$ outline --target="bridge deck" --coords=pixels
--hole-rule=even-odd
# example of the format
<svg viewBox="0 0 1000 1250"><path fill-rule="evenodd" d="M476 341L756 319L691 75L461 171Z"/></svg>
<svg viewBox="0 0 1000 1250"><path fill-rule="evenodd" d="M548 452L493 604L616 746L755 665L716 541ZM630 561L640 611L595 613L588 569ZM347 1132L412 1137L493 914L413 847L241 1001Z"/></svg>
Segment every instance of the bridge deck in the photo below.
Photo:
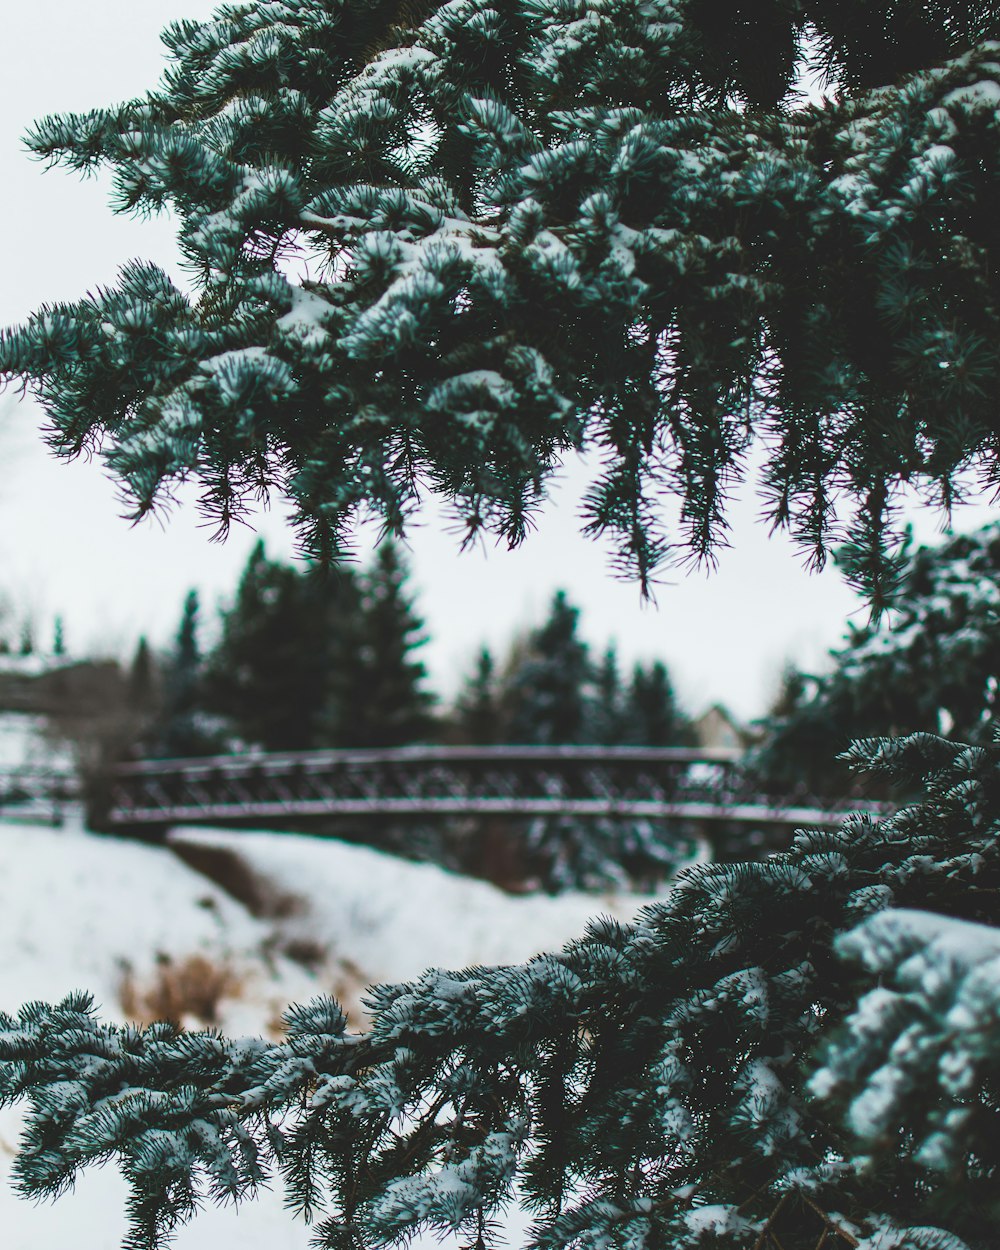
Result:
<svg viewBox="0 0 1000 1250"><path fill-rule="evenodd" d="M394 749L246 755L142 762L121 766L113 774L109 823L117 826L329 817L423 818L473 816L605 818L830 826L840 822L847 810L883 811L885 807L855 796L838 809L804 795L760 795L740 767L740 753L723 748L711 749L574 746L420 747Z"/></svg>

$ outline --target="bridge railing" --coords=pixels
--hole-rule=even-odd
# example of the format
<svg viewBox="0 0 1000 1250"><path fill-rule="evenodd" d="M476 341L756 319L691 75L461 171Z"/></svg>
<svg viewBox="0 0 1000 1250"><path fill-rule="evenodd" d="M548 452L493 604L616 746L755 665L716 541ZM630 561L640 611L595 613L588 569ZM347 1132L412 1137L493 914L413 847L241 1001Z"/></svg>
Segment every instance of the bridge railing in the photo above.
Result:
<svg viewBox="0 0 1000 1250"><path fill-rule="evenodd" d="M660 748L584 746L503 746L483 747L431 747L237 755L137 762L117 767L111 778L107 824L116 826L328 817L554 816L669 819L830 825L838 823L846 809L879 806L854 797L838 809L803 795L761 796L741 767L741 752L724 748Z"/></svg>
<svg viewBox="0 0 1000 1250"><path fill-rule="evenodd" d="M19 764L0 768L0 818L12 817L39 819L52 824L61 824L66 806L82 797L78 777L71 770L45 765Z"/></svg>

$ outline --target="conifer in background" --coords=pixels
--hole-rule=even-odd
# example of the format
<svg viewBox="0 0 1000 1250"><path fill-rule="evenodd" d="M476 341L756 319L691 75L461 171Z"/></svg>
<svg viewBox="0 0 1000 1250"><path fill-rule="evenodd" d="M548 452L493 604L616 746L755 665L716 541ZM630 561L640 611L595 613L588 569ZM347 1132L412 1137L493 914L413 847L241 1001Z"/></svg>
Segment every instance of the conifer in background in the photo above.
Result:
<svg viewBox="0 0 1000 1250"><path fill-rule="evenodd" d="M505 678L509 741L517 744L560 745L579 743L585 735L592 669L587 645L578 635L579 609L570 604L564 591L554 594L547 619L529 635L523 654L516 656L516 666Z"/></svg>
<svg viewBox="0 0 1000 1250"><path fill-rule="evenodd" d="M614 646L606 650L600 666L593 665L588 644L579 636L579 609L570 604L564 591L555 593L547 619L514 647L498 688L502 739L516 745L682 745L690 740L687 725L677 707L665 665L657 661L647 670L638 664L629 690L623 690ZM541 817L529 822L510 822L508 837L522 843L526 875L549 891L649 886L661 881L692 853L690 832L658 821L600 818Z"/></svg>
<svg viewBox="0 0 1000 1250"><path fill-rule="evenodd" d="M206 701L212 710L224 717L239 740L274 751L306 750L317 745L328 672L328 634L337 601L350 593L345 584L339 597L337 591L351 576L346 571L333 574L321 584L291 565L268 559L262 540L254 546L240 580L233 605L223 614L221 638L208 661L205 686Z"/></svg>
<svg viewBox="0 0 1000 1250"><path fill-rule="evenodd" d="M156 662L145 636L141 636L129 667L127 681L127 702L130 710L140 719L144 719L152 715L158 701L159 691L159 675Z"/></svg>
<svg viewBox="0 0 1000 1250"><path fill-rule="evenodd" d="M467 681L456 702L455 711L456 732L463 743L488 745L500 741L504 735L498 693L498 680L494 658L489 648L482 646L477 657L475 671Z"/></svg>
<svg viewBox="0 0 1000 1250"><path fill-rule="evenodd" d="M638 745L654 747L693 745L694 739L693 730L677 701L667 667L662 661L656 660L647 665L636 664L632 672L625 712L626 734L625 741Z"/></svg>
<svg viewBox="0 0 1000 1250"><path fill-rule="evenodd" d="M35 653L34 624L30 618L26 618L22 624L20 634L20 638L18 652L23 657L31 656Z"/></svg>
<svg viewBox="0 0 1000 1250"><path fill-rule="evenodd" d="M555 746L574 744L586 737L592 672L588 646L578 635L579 609L569 603L565 592L559 589L554 596L546 620L529 634L522 645L514 649L504 683L506 735L513 744ZM513 825L510 835L523 842L527 877L553 893L576 886L593 888L621 875L621 870L606 862L605 845L593 842L594 822L583 822L564 816L546 816Z"/></svg>
<svg viewBox="0 0 1000 1250"><path fill-rule="evenodd" d="M186 593L175 642L163 665L162 708L156 723L152 728L148 751L154 755L166 758L180 758L212 753L221 749L222 743L217 726L211 722L205 711L203 660L198 637L199 631L200 606L198 592L193 588Z"/></svg>
<svg viewBox="0 0 1000 1250"><path fill-rule="evenodd" d="M371 565L359 577L359 603L353 626L356 632L342 667L331 664L333 687L327 713L334 745L357 747L392 747L425 739L432 731L434 697L426 687L426 666L414 654L426 641L423 625L406 585L410 573L398 545L388 540L379 544Z"/></svg>
<svg viewBox="0 0 1000 1250"><path fill-rule="evenodd" d="M422 623L406 590L408 571L391 543L379 547L370 568L357 574L349 568L278 562L267 557L263 542L258 542L251 552L231 607L223 613L220 641L205 663L199 698L208 713L222 718L235 740L275 751L398 745L425 737L431 729L433 697L425 687L426 669L413 653L424 643Z"/></svg>
<svg viewBox="0 0 1000 1250"><path fill-rule="evenodd" d="M590 742L614 746L630 741L630 710L626 706L625 694L623 690L616 647L609 644L593 677L591 702L586 738Z"/></svg>
<svg viewBox="0 0 1000 1250"><path fill-rule="evenodd" d="M831 671L818 676L788 674L780 703L762 725L762 739L752 762L764 783L785 788L796 784L814 793L843 794L851 784L845 764L836 759L858 737L900 736L916 732L952 734L959 741L988 746L994 740L1000 684L1000 527L995 523L945 542L902 552L896 609L876 624L850 625L845 645L831 652Z"/></svg>

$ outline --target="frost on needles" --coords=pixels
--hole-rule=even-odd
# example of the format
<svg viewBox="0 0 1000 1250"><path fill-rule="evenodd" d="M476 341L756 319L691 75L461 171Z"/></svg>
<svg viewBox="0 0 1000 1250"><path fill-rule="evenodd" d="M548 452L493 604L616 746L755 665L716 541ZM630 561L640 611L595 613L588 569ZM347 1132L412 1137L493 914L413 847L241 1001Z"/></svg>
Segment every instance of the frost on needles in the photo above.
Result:
<svg viewBox="0 0 1000 1250"><path fill-rule="evenodd" d="M824 0L449 0L270 0L169 28L170 68L154 93L111 110L40 121L29 140L37 154L79 169L110 165L122 210L174 208L193 293L150 264L128 265L114 288L39 313L0 338L0 372L35 385L62 454L98 446L144 513L179 479L194 478L223 528L250 497L280 489L296 503L306 545L335 556L357 512L368 507L399 532L426 486L454 502L470 534L486 525L515 543L568 448L597 451L586 525L616 534L623 564L642 581L674 549L704 557L725 534L725 497L755 435L763 447L768 513L820 561L847 507L846 570L878 610L898 588L889 527L900 486L922 483L950 504L958 471L974 465L994 487L998 476L998 226L1000 211L1000 19L990 3ZM207 1197L248 1197L277 1169L322 1246L355 1250L404 1240L416 1228L453 1229L481 1250L513 1196L536 1214L530 1242L541 1250L993 1250L999 1216L994 930L998 892L999 753L921 734L855 744L853 758L921 799L882 823L855 817L834 833L801 832L790 851L761 863L701 866L629 928L598 920L578 943L521 967L428 972L416 983L373 989L373 1029L354 1037L329 1001L293 1009L282 1044L100 1025L82 997L0 1018L0 1097L31 1104L17 1175L26 1194L61 1194L82 1166L117 1159L132 1187L130 1247L155 1247ZM797 107L790 90L804 60L837 88L821 107ZM656 527L663 495L679 500L677 535Z"/></svg>
<svg viewBox="0 0 1000 1250"><path fill-rule="evenodd" d="M212 20L168 27L169 69L154 92L113 109L40 120L28 139L36 154L76 169L111 168L119 210L174 209L193 294L151 264L127 265L116 284L77 303L47 307L0 339L0 373L32 380L50 417L52 446L68 455L97 444L143 514L182 477L198 479L207 511L224 527L249 499L277 488L295 502L307 547L335 555L358 511L371 508L397 533L427 486L453 501L470 535L484 526L517 543L550 475L570 447L598 451L585 524L615 536L623 566L645 580L667 554L707 555L725 534L724 501L755 433L765 443L767 512L821 561L835 500L851 499L852 576L878 604L893 588L885 533L899 481L927 482L948 502L955 472L973 460L996 477L997 277L988 255L995 238L1000 62L992 4L784 0L716 6L704 0L455 0L406 4L360 0L271 0L221 8ZM839 88L823 107L797 107L793 88L803 63ZM665 494L680 499L675 534L657 525Z"/></svg>
<svg viewBox="0 0 1000 1250"><path fill-rule="evenodd" d="M117 1159L132 1188L130 1248L154 1247L207 1196L246 1197L278 1170L295 1208L315 1221L316 1245L354 1250L402 1241L417 1230L458 1230L466 1246L491 1246L494 1223L514 1197L536 1214L529 1244L548 1250L604 1246L658 1250L842 1250L988 1250L998 1221L995 1103L1000 1053L993 1025L1000 982L995 906L1000 886L998 751L918 736L856 746L856 762L926 786L925 800L880 823L856 816L835 832L801 832L790 851L760 863L706 865L687 872L667 899L647 908L631 927L597 919L581 940L523 966L427 972L415 983L375 988L371 1032L349 1035L336 1004L321 1000L291 1010L284 1042L232 1041L157 1025L145 1031L99 1024L83 997L0 1017L0 1098L28 1100L31 1108L16 1177L27 1195L62 1193L85 1165ZM857 1004L858 977L837 944L862 952L873 969L899 972L900 989L878 989Z"/></svg>

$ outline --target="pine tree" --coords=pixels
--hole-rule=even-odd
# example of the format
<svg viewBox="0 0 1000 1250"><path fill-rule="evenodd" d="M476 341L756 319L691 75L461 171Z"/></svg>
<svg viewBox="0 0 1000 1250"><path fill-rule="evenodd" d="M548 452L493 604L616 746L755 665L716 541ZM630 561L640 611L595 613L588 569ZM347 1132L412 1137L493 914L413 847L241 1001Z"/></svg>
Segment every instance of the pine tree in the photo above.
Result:
<svg viewBox="0 0 1000 1250"><path fill-rule="evenodd" d="M327 731L333 745L349 747L396 746L420 740L431 732L433 697L425 687L426 666L413 655L426 641L421 620L405 587L410 573L397 545L390 540L379 544L371 567L360 577L360 606L354 622L355 634L343 640L350 644L342 666L332 673L327 706Z"/></svg>
<svg viewBox="0 0 1000 1250"><path fill-rule="evenodd" d="M579 609L569 603L564 591L558 591L553 598L547 620L530 634L523 654L517 657L515 669L506 675L505 691L508 708L508 733L511 741L520 744L561 745L579 743L585 735L592 669L588 645L577 636Z"/></svg>
<svg viewBox="0 0 1000 1250"><path fill-rule="evenodd" d="M467 681L456 702L455 719L458 733L462 741L471 744L490 744L499 741L503 735L503 731L498 697L496 665L489 647L483 646L478 653L475 672Z"/></svg>
<svg viewBox="0 0 1000 1250"><path fill-rule="evenodd" d="M854 756L868 767L925 778L926 800L883 822L854 817L838 832L800 832L792 849L758 864L701 866L630 927L598 919L578 943L522 967L430 971L416 983L375 990L373 1030L361 1037L346 1034L343 1014L327 999L291 1009L283 1043L231 1042L159 1024L144 1032L99 1024L85 995L0 1017L0 1098L31 1098L34 1108L17 1166L22 1185L33 1194L60 1192L86 1164L116 1156L132 1186L132 1245L156 1246L205 1189L219 1198L251 1194L271 1156L279 1162L294 1207L318 1213L317 1243L327 1246L381 1245L422 1229L456 1228L473 1244L507 1196L514 1175L537 1214L534 1244L551 1249L602 1244L676 1250L860 1246L870 1250L987 1250L995 1238L997 1157L991 1079L995 1069L995 971L969 985L965 970L976 962L976 932L909 992L881 990L851 1031L844 1031L857 986L856 972L836 952L836 935L867 920L854 943L887 970L937 937L930 923L915 934L889 928L914 905L978 925L991 924L1000 883L1000 841L995 837L999 750L968 748L925 735L891 744L860 744ZM846 1101L873 1085L845 1130L825 1104ZM834 1043L809 1091L809 1060L825 1032ZM878 1067L909 1020L911 1038ZM925 1079L945 1090L943 1102L928 1101ZM949 997L952 986L969 986L961 1002ZM969 1052L968 1065L941 1062Z"/></svg>
<svg viewBox="0 0 1000 1250"><path fill-rule="evenodd" d="M626 717L628 722L627 741L635 744L654 747L691 745L693 738L691 727L678 705L666 665L661 661L653 661L647 668L638 663L634 668L628 694Z"/></svg>
<svg viewBox="0 0 1000 1250"><path fill-rule="evenodd" d="M129 668L127 686L127 699L130 710L138 716L143 717L150 715L155 707L158 699L158 673L151 649L145 636L141 636Z"/></svg>
<svg viewBox="0 0 1000 1250"><path fill-rule="evenodd" d="M587 734L587 739L595 743L609 745L620 745L629 740L629 718L618 663L617 651L614 645L609 645L595 674Z"/></svg>
<svg viewBox="0 0 1000 1250"><path fill-rule="evenodd" d="M66 653L66 646L63 616L57 615L54 622L52 654L57 657L64 657Z"/></svg>
<svg viewBox="0 0 1000 1250"><path fill-rule="evenodd" d="M198 638L199 630L200 605L198 591L193 588L186 594L174 646L164 665L162 708L155 724L150 727L149 751L154 755L171 758L210 754L220 749L222 744L216 726L210 722L205 709L202 656Z"/></svg>
<svg viewBox="0 0 1000 1250"><path fill-rule="evenodd" d="M19 646L19 654L23 657L27 657L32 656L35 652L34 629L34 624L29 616L23 622L21 628Z"/></svg>
<svg viewBox="0 0 1000 1250"><path fill-rule="evenodd" d="M330 552L358 510L373 507L396 533L427 482L459 503L470 533L487 524L517 542L567 448L589 443L605 453L588 502L588 527L617 536L622 559L645 580L668 548L655 522L659 489L680 492L683 541L702 557L723 537L726 488L740 473L751 427L767 431L767 512L821 561L838 491L852 495L850 575L880 606L893 592L890 524L895 483L924 480L950 501L956 471L973 459L996 468L996 278L990 263L994 190L981 171L995 163L996 20L993 4L773 0L716 11L699 0L562 5L550 0L461 0L405 6L356 0L274 0L225 9L219 22L176 22L165 34L172 67L156 92L113 109L41 120L28 138L34 153L77 170L109 165L123 211L174 209L186 262L200 283L189 297L156 265L130 263L112 288L41 312L0 340L0 372L36 381L58 451L71 455L97 442L143 514L181 477L201 480L209 513L223 526L263 489L287 486L311 544ZM823 74L838 90L824 107L797 108L793 88L801 71ZM287 259L310 257L319 277L292 279Z"/></svg>
<svg viewBox="0 0 1000 1250"><path fill-rule="evenodd" d="M329 679L331 641L330 631L339 627L337 610L352 594L347 571L330 572L327 576L268 559L262 540L251 551L231 608L223 614L221 637L207 664L206 701L213 711L225 717L238 739L275 751L304 750L319 745L326 686Z"/></svg>
<svg viewBox="0 0 1000 1250"><path fill-rule="evenodd" d="M98 442L144 512L176 477L201 477L211 510L225 525L247 495L286 484L316 550L333 551L356 510L371 506L396 533L426 482L460 504L471 535L486 523L516 542L567 447L597 447L604 467L588 498L588 528L618 535L622 560L645 580L666 546L655 525L659 488L680 496L680 546L703 558L724 534L725 496L755 431L765 436L767 512L820 561L846 503L846 572L880 612L901 586L890 519L901 482L928 485L949 505L962 467L997 477L998 203L1000 20L992 4L763 0L720 7L697 0L456 0L405 5L338 0L267 0L169 30L172 66L159 91L118 109L39 123L32 148L77 168L111 164L123 208L175 208L186 258L203 282L191 299L154 266L130 265L112 290L46 310L0 340L0 371L38 382L58 450L72 454ZM83 996L0 1019L0 1098L33 1100L17 1174L29 1194L61 1193L85 1164L118 1158L131 1185L132 1246L152 1246L195 1209L202 1189L218 1198L252 1194L271 1165L282 1169L293 1206L319 1215L318 1244L352 1250L402 1240L418 1228L456 1229L479 1250L515 1180L537 1218L530 1237L539 1250L604 1246L674 1250L986 1250L996 1242L996 975L992 944L998 894L999 750L923 736L856 745L852 757L923 796L892 818L799 835L790 851L757 864L702 866L629 928L602 921L564 951L518 968L468 969L374 991L372 1032L348 1038L342 1013L325 999L291 1011L282 1044L98 1025ZM823 106L795 108L789 92L804 61L837 88ZM320 277L297 284L282 265L296 246L316 258ZM847 944L884 983L859 1000Z"/></svg>
<svg viewBox="0 0 1000 1250"><path fill-rule="evenodd" d="M207 661L203 696L206 707L224 718L238 739L275 751L312 749L323 746L383 746L412 741L429 731L431 696L423 687L426 669L411 653L423 643L422 625L404 588L408 574L392 544L381 546L371 569L358 576L347 568L289 564L269 559L262 540L252 549L231 607L223 613L221 640Z"/></svg>
<svg viewBox="0 0 1000 1250"><path fill-rule="evenodd" d="M506 739L514 744L559 746L585 743L604 744L676 745L687 741L686 724L675 706L666 667L661 663L652 664L648 674L638 665L629 692L622 691L615 648L609 647L596 670L591 661L587 644L578 636L579 612L560 590L554 597L547 620L514 649L500 692ZM693 850L690 832L665 827L662 822L600 818L539 817L522 828L515 824L509 836L524 842L529 874L551 893L571 889L592 890L657 883L670 874Z"/></svg>
<svg viewBox="0 0 1000 1250"><path fill-rule="evenodd" d="M818 676L788 675L782 702L762 724L763 741L755 754L755 767L765 783L785 787L794 779L818 793L844 793L847 770L836 759L856 737L897 736L916 732L952 733L961 741L986 745L993 741L1000 676L1000 527L993 523L970 535L958 536L942 544L904 552L896 607L889 618L863 626L849 624L844 646L831 652L831 671Z"/></svg>

